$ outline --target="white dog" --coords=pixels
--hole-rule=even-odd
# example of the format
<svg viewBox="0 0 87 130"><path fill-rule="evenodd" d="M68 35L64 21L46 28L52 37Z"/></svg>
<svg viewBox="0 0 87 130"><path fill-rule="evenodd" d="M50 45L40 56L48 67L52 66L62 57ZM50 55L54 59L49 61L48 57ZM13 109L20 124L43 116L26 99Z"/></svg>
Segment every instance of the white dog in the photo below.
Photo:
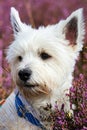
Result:
<svg viewBox="0 0 87 130"><path fill-rule="evenodd" d="M60 109L62 104L66 105L65 106L65 111L70 111L70 107L69 98L65 95L70 92L69 91L70 86L71 88L73 78L72 73L74 70L75 63L79 53L82 49L84 36L85 35L84 24L82 9L78 9L78 10L74 12L65 20L60 21L58 24L52 25L45 27L40 27L37 29L32 28L30 25L27 25L21 22L18 12L13 8L11 8L11 21L14 33L14 40L12 43L9 47L7 53L7 59L11 66L11 71L14 82L16 84L16 88L13 93L9 96L5 103L0 109L0 130L51 130L51 122L44 120L44 116L49 116L49 113L46 108L48 105L53 111L55 108L55 101L58 105L59 109Z"/></svg>

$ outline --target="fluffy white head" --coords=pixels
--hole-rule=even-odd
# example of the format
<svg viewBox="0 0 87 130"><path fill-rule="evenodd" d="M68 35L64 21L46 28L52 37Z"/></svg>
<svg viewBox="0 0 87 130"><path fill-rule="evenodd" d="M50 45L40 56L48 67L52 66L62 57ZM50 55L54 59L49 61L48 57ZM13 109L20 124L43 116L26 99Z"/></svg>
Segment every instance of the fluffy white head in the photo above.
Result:
<svg viewBox="0 0 87 130"><path fill-rule="evenodd" d="M14 80L14 81L20 90L27 98L30 97L37 99L42 96L49 97L54 94L56 95L60 95L60 91L64 91L65 90L71 86L72 77L72 73L74 69L75 61L78 55L81 50L83 45L84 31L84 21L82 12L82 8L74 12L65 20L59 22L58 24L45 27L39 27L38 29L34 29L29 25L27 25L21 22L18 12L13 8L11 8L11 21L14 32L15 39L9 47L8 50L7 55L7 59L11 66L12 75Z"/></svg>

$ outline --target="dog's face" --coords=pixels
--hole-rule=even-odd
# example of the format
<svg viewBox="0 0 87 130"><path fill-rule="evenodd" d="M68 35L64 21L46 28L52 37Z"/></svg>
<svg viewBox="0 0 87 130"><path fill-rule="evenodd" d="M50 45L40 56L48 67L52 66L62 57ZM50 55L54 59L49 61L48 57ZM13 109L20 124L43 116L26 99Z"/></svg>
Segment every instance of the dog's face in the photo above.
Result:
<svg viewBox="0 0 87 130"><path fill-rule="evenodd" d="M21 92L28 96L35 96L50 95L53 90L54 92L54 89L58 89L60 87L71 77L74 67L76 58L77 58L79 52L82 48L83 39L84 33L84 26L82 14L82 9L80 9L71 14L67 19L59 22L58 24L45 27L41 27L38 29L33 29L32 27L21 22L18 12L13 8L11 10L11 20L14 32L15 39L11 45L9 47L7 54L7 59L11 66L11 70L13 78L14 81L19 88Z"/></svg>

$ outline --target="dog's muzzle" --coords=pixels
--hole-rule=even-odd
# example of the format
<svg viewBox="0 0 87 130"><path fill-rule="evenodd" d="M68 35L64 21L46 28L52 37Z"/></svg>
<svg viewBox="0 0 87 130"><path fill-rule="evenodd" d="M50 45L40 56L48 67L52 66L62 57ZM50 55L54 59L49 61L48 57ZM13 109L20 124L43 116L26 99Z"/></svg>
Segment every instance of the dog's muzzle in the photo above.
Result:
<svg viewBox="0 0 87 130"><path fill-rule="evenodd" d="M38 86L38 84L34 83L30 83L31 75L32 75L32 71L29 69L23 69L19 71L18 74L19 79L17 83L20 87L21 86L29 88L35 88L33 87Z"/></svg>

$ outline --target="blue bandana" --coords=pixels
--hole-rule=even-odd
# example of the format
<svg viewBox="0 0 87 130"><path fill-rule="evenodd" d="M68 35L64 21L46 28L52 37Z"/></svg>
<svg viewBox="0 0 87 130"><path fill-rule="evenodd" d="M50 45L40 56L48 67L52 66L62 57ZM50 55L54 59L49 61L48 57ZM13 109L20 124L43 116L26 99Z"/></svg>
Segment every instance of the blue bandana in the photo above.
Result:
<svg viewBox="0 0 87 130"><path fill-rule="evenodd" d="M24 105L19 97L19 91L16 95L15 100L15 104L18 116L22 118L24 118L31 123L36 126L42 129L42 130L46 130L46 129L42 124L32 113L31 111L30 113L30 111L26 109L25 105Z"/></svg>

